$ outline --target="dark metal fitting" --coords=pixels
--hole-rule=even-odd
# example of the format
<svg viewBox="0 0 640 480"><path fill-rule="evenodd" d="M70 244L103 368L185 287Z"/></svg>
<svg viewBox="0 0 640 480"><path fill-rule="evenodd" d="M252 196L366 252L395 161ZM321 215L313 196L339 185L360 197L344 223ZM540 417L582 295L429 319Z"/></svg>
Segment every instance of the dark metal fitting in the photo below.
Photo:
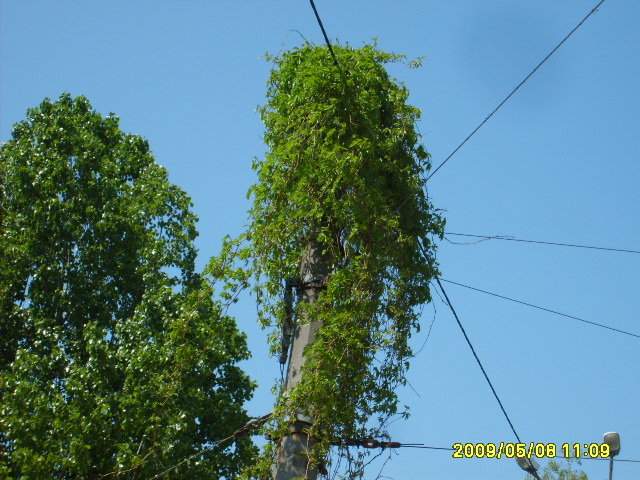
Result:
<svg viewBox="0 0 640 480"><path fill-rule="evenodd" d="M279 363L283 365L287 363L288 355L288 354L287 350L283 349L280 354L279 357Z"/></svg>
<svg viewBox="0 0 640 480"><path fill-rule="evenodd" d="M327 285L327 280L325 279L323 280L319 280L306 282L299 284L298 288L304 290L311 288L324 289L326 289Z"/></svg>

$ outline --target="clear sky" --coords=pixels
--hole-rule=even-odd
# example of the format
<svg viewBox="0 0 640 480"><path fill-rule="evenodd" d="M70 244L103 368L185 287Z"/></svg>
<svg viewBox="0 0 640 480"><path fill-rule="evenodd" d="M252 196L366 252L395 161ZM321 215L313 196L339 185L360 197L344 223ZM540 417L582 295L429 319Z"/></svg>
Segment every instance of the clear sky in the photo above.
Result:
<svg viewBox="0 0 640 480"><path fill-rule="evenodd" d="M0 141L9 139L12 124L24 118L26 109L66 91L87 96L98 112L119 114L123 130L147 137L159 163L170 171L170 179L191 194L199 218L199 266L218 250L222 236L241 233L249 204L245 193L255 177L250 168L252 156L263 156L262 126L254 108L263 102L269 65L260 55L298 46L302 40L296 29L316 45L324 42L308 2L302 0L244 1L45 1L1 0L0 5ZM640 123L640 1L608 0L428 183L429 196L446 214L448 232L493 235L640 250L640 174L638 130ZM394 65L390 71L411 89L410 102L424 111L419 127L435 165L445 158L460 142L595 4L595 0L504 1L448 0L360 1L316 0L330 37L357 46L377 36L380 48L427 59L419 70ZM638 339L448 284L444 285L521 438L526 442L582 443L601 442L604 431L619 431L622 441L621 458L640 459ZM640 334L639 255L494 240L465 246L442 242L437 255L444 278ZM515 439L448 308L438 298L424 309L422 331L414 339L418 349L432 324L431 336L413 362L408 378L412 386L400 395L413 411L411 419L391 425L393 440L445 447L457 442L511 442ZM447 451L401 449L395 453L382 474L397 479L515 479L524 477L513 460L454 460ZM246 296L235 309L239 325L247 334L254 357L243 366L261 384L248 409L255 416L271 411L270 387L279 373L276 359L266 357L266 333L256 327L254 301ZM585 461L582 466L592 480L601 480L609 474L606 461ZM640 463L616 463L614 479L640 478Z"/></svg>

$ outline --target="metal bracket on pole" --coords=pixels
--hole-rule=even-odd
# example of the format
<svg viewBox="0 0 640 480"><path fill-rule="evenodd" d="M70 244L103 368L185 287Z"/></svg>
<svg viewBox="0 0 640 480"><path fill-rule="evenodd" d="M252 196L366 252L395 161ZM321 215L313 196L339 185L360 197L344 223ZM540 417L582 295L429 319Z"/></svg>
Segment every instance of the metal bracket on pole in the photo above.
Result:
<svg viewBox="0 0 640 480"><path fill-rule="evenodd" d="M295 327L293 312L293 290L300 287L300 281L297 279L290 279L292 278L286 280L285 284L284 301L285 317L283 320L281 336L281 348L279 358L279 363L282 365L286 365Z"/></svg>

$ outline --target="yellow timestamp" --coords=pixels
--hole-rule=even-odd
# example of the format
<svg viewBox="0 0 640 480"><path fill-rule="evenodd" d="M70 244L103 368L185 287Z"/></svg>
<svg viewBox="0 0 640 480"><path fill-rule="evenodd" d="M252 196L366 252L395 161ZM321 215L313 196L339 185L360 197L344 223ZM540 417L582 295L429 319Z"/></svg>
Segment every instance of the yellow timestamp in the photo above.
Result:
<svg viewBox="0 0 640 480"><path fill-rule="evenodd" d="M501 442L499 443L455 443L451 446L453 451L452 458L514 458L518 457L523 458L553 458L557 457L559 453L566 458L608 458L610 453L610 448L608 444L592 443L562 443L559 450L555 443L538 443L534 442L526 443L515 443Z"/></svg>
<svg viewBox="0 0 640 480"><path fill-rule="evenodd" d="M526 443L513 443L502 442L498 443L455 443L451 446L454 451L452 455L453 458L508 458L523 457L530 458L534 457L543 458L552 458L556 457L557 451L557 447L555 443L538 443L534 442Z"/></svg>
<svg viewBox="0 0 640 480"><path fill-rule="evenodd" d="M571 457L574 458L608 458L610 455L610 446L605 443L574 443L572 444L566 443L561 444L563 456L567 458Z"/></svg>

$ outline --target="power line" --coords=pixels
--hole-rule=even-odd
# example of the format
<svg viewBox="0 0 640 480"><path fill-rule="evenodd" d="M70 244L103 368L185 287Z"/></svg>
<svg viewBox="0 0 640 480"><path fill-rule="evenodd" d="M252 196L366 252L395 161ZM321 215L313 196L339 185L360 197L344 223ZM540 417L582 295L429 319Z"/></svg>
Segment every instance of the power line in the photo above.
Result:
<svg viewBox="0 0 640 480"><path fill-rule="evenodd" d="M614 463L615 462L627 462L640 463L640 460L636 459L621 459L613 458ZM610 461L610 459L609 458L589 457L580 457L579 460L597 460ZM570 458L574 458L576 457L572 457Z"/></svg>
<svg viewBox="0 0 640 480"><path fill-rule="evenodd" d="M313 10L318 23L320 27L326 43L336 66L339 68L339 64L335 55L321 19L315 5L314 1L310 0L310 3Z"/></svg>
<svg viewBox="0 0 640 480"><path fill-rule="evenodd" d="M446 302L451 310L467 342L482 372L494 395L518 442L521 443L520 438L513 425L498 395L475 350L464 328L461 323L457 314L455 311L453 306L441 283L439 278L435 278L446 300Z"/></svg>
<svg viewBox="0 0 640 480"><path fill-rule="evenodd" d="M217 441L193 454L150 478L149 480L154 480L161 477L166 473L197 457L219 445L246 435L265 424L270 419L272 414L269 413L261 417L255 418L247 422L244 426L237 430L227 437Z"/></svg>
<svg viewBox="0 0 640 480"><path fill-rule="evenodd" d="M562 45L598 8L606 0L601 0L555 47L549 53L504 99L500 104L491 111L485 118L445 159L426 179L425 182L429 180L470 138L501 108L503 104L507 102L515 93Z"/></svg>
<svg viewBox="0 0 640 480"><path fill-rule="evenodd" d="M372 438L361 439L345 438L337 438L330 442L331 446L342 447L359 447L369 449L389 449L410 448L449 451L455 451L459 449L451 447L431 446L420 443L404 443L388 440L379 440ZM551 457L554 458L564 458L596 460L610 460L609 458L591 457L563 457ZM618 459L614 458L614 461L640 463L640 460L632 459ZM513 458L515 457L504 454L496 458ZM495 458L487 456L485 457L475 457L478 458ZM530 457L535 459L535 456Z"/></svg>
<svg viewBox="0 0 640 480"><path fill-rule="evenodd" d="M453 451L457 449L449 447L445 447L427 446L420 444L400 444L400 448L406 448L425 449L436 450ZM607 458L593 457L583 456L585 457L568 457L571 458L581 460L595 460L608 461L611 459ZM627 462L640 463L640 459L623 459L613 458L614 462ZM500 458L512 458L503 454ZM493 457L475 457L478 458L484 458L493 459ZM566 457L552 457L555 458L568 458Z"/></svg>
<svg viewBox="0 0 640 480"><path fill-rule="evenodd" d="M445 235L460 236L481 239L477 241L469 243L462 243L464 245L476 244L488 240L503 240L539 244L580 248L601 250L608 251L640 254L640 250L623 249L615 248L586 245L555 242L535 240L520 239L512 236L498 235L481 235L445 232ZM448 240L452 243L457 244L462 244L455 242Z"/></svg>
<svg viewBox="0 0 640 480"><path fill-rule="evenodd" d="M441 278L442 281L456 285L493 296L541 310L551 313L569 318L603 328L635 337L640 338L640 335L634 333L619 329L571 315L560 312L547 308L532 304L519 300L498 294L460 283Z"/></svg>
<svg viewBox="0 0 640 480"><path fill-rule="evenodd" d="M445 447L427 446L419 444L400 444L400 448L404 448L427 449L434 450L453 451L457 449L449 447ZM562 456L560 457L552 457L555 458L568 458L582 460L591 460L610 461L610 458L590 457L586 456L577 458L578 457L566 457ZM613 458L614 462L625 462L640 463L640 459L623 459ZM484 457L473 457L476 458L482 458L493 459L495 458L486 456ZM513 458L503 455L499 458ZM538 457L531 457L534 458L540 458Z"/></svg>
<svg viewBox="0 0 640 480"><path fill-rule="evenodd" d="M428 446L421 443L403 443L392 441L380 441L373 439L358 440L352 439L341 439L331 442L333 446L343 447L352 446L361 447L371 449L379 448L382 449L387 449L410 448L449 451L454 451L458 449L449 447ZM593 457L586 456L582 457L571 457L557 456L552 458L563 458L583 460L596 460L609 461L609 458ZM627 462L640 463L639 459L622 459L614 458L613 460L617 462ZM514 458L514 457L506 455L501 455L496 458ZM483 458L494 459L495 457L486 456L484 457L474 457L477 458ZM543 458L533 456L530 458Z"/></svg>
<svg viewBox="0 0 640 480"><path fill-rule="evenodd" d="M372 438L362 439L340 438L331 442L331 446L346 447L352 446L370 449L389 449L410 448L449 451L455 451L459 449L451 447L428 446L421 443L404 443L388 440L377 440ZM571 457L557 456L552 458L560 458L585 460L600 460L609 461L611 458L591 457L587 456L581 457ZM640 463L639 459L620 459L614 458L613 461L624 462L629 462ZM504 454L496 458L513 458L515 457ZM486 457L474 457L477 458L488 458L492 459L497 457L484 456ZM548 458L546 457L536 457L534 455L530 458Z"/></svg>
<svg viewBox="0 0 640 480"><path fill-rule="evenodd" d="M346 90L349 90L350 88L347 81L347 77L345 73L341 67L334 52L323 24L313 0L310 0L310 3L325 40L325 42L328 48L334 63L341 77L343 83ZM365 125L371 136L372 141L375 143L375 135L372 130L369 124L365 122Z"/></svg>
<svg viewBox="0 0 640 480"><path fill-rule="evenodd" d="M456 449L449 447L437 447L433 446L417 445L402 445L403 448L412 448L423 449L442 450L453 451Z"/></svg>

